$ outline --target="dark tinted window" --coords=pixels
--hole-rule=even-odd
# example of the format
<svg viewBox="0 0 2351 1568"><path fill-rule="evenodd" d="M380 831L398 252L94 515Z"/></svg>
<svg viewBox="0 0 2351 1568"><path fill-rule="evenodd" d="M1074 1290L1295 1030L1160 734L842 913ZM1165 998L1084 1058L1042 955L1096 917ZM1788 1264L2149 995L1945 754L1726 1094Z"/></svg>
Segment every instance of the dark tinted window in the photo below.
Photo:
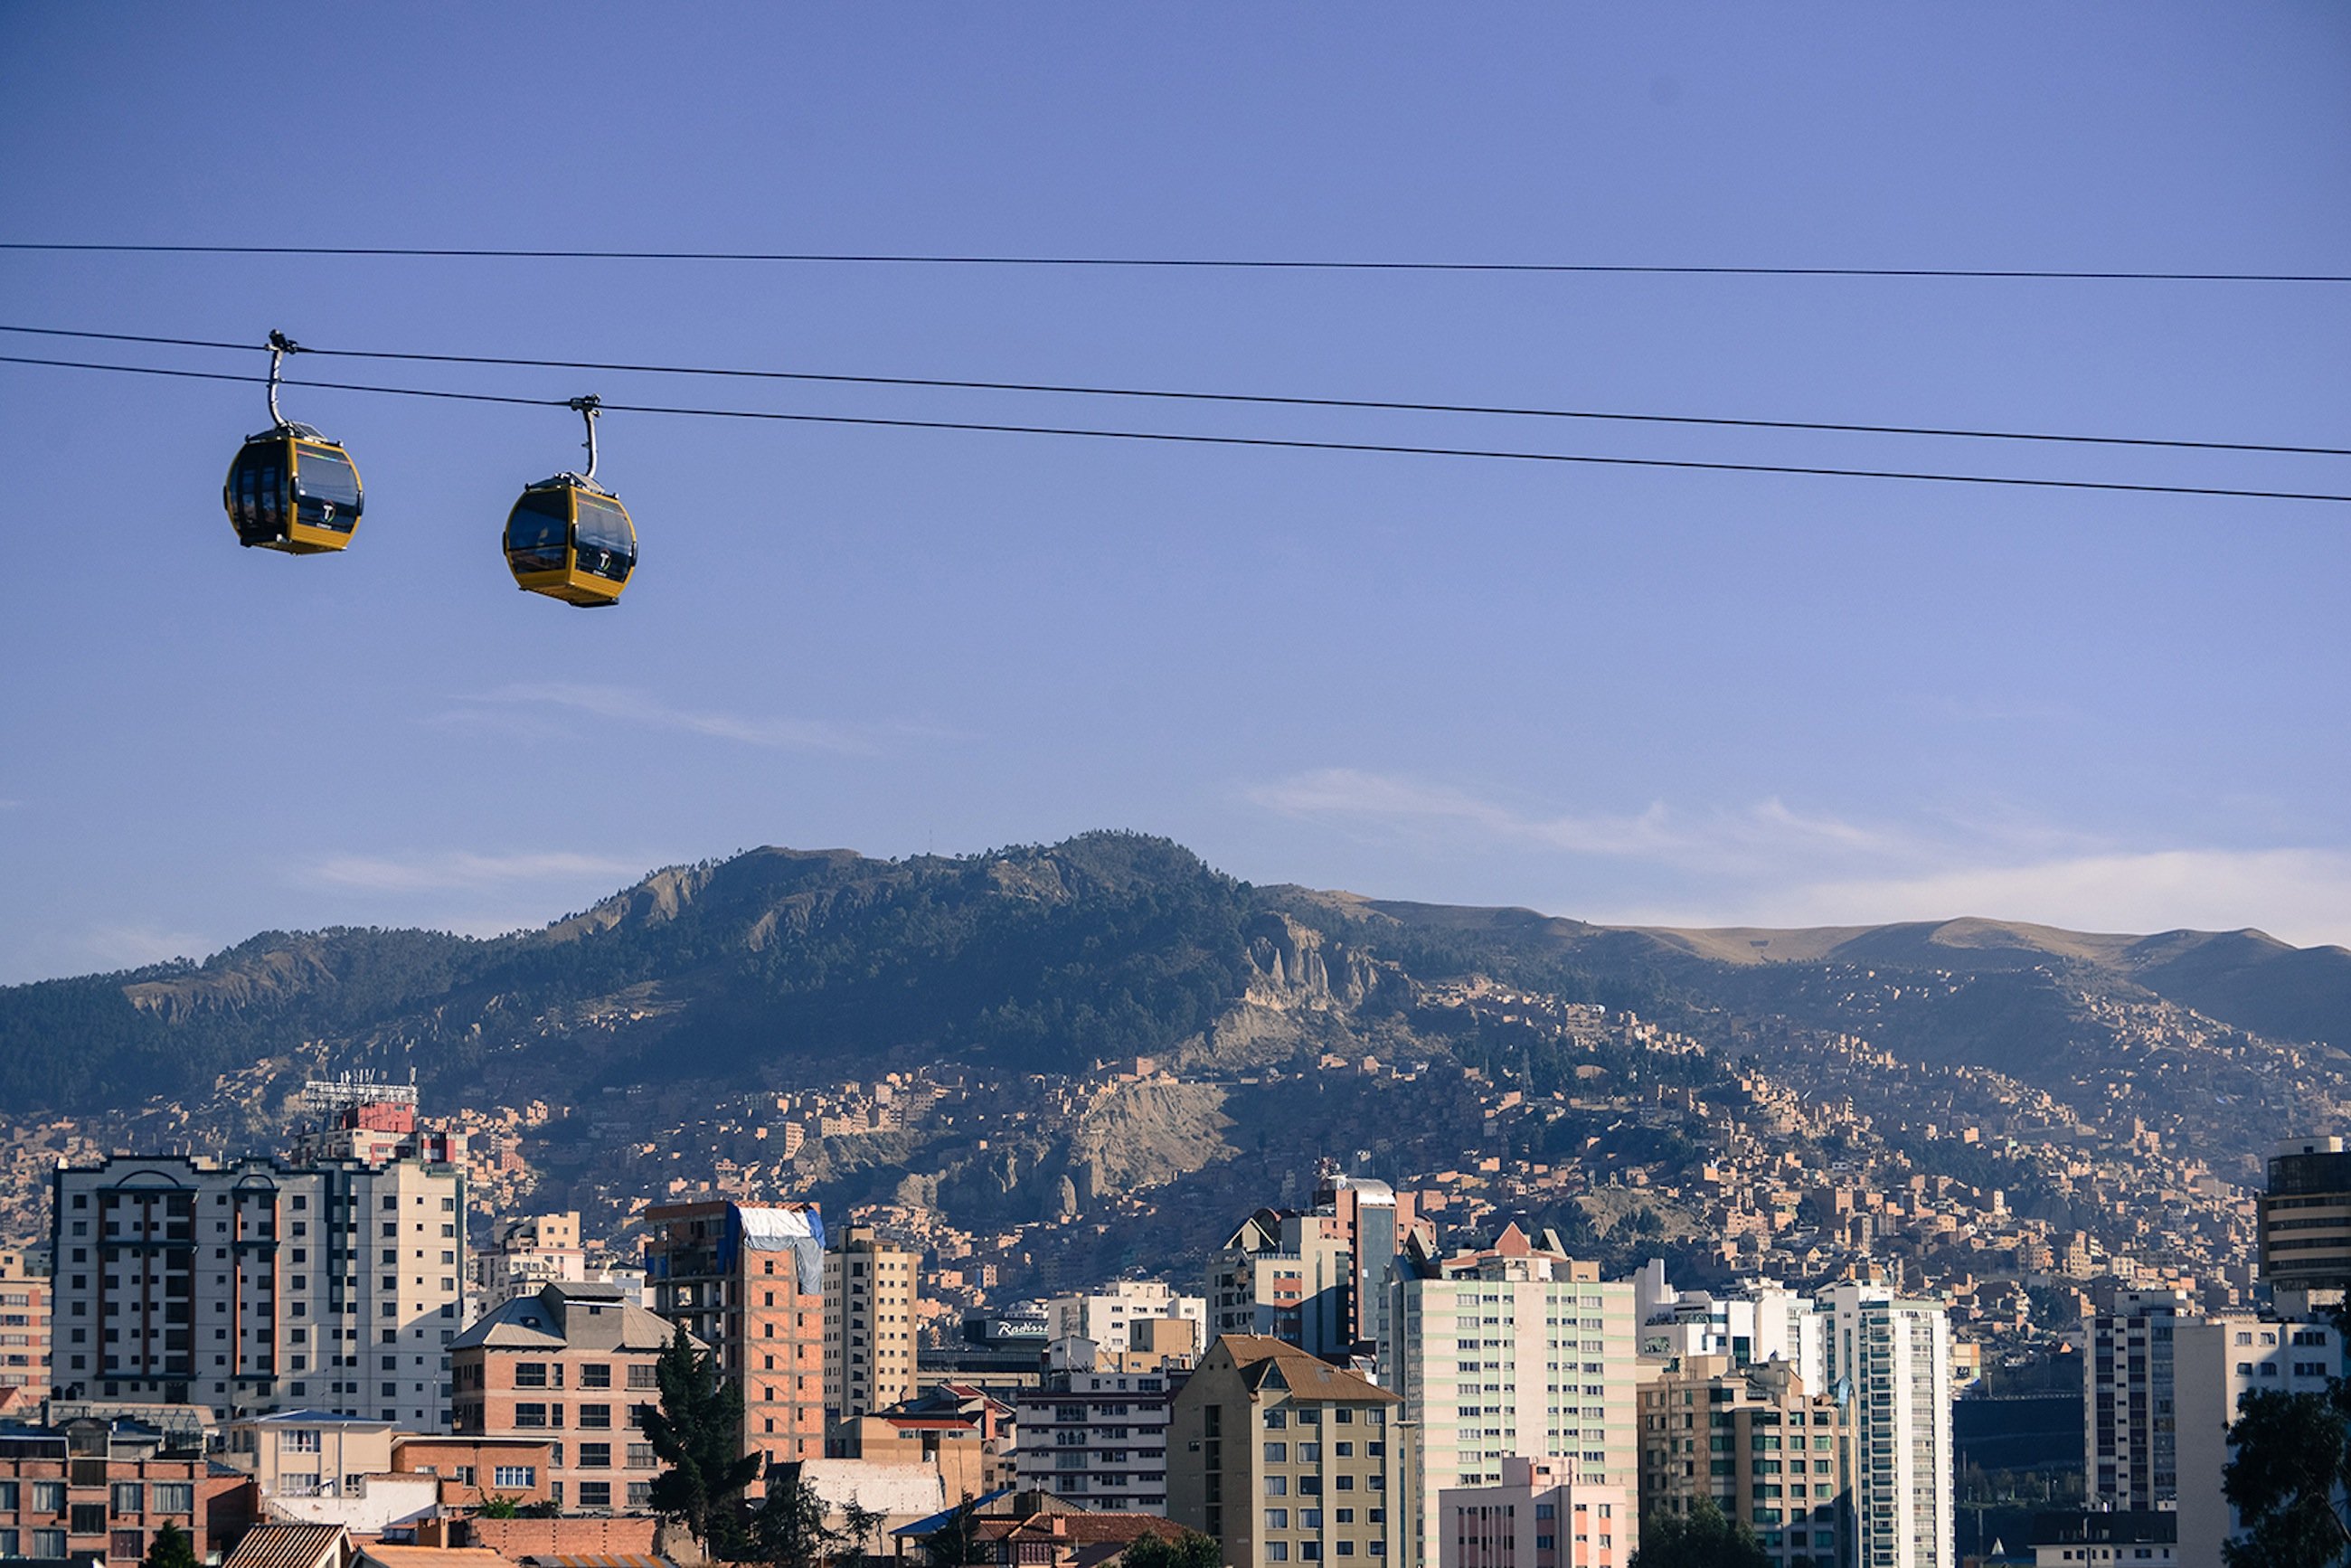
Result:
<svg viewBox="0 0 2351 1568"><path fill-rule="evenodd" d="M635 557L635 538L625 512L616 502L583 494L578 497L579 515L577 538L579 568L616 580L625 579Z"/></svg>
<svg viewBox="0 0 2351 1568"><path fill-rule="evenodd" d="M592 548L621 555L633 555L635 548L633 530L623 509L613 501L581 494L578 500L578 539L581 549Z"/></svg>
<svg viewBox="0 0 2351 1568"><path fill-rule="evenodd" d="M526 491L509 517L505 545L516 570L559 570L565 568L569 524L569 507L564 490Z"/></svg>
<svg viewBox="0 0 2351 1568"><path fill-rule="evenodd" d="M297 444L296 481L301 517L306 523L321 524L348 531L360 516L360 488L354 468L341 453L331 447L307 443Z"/></svg>

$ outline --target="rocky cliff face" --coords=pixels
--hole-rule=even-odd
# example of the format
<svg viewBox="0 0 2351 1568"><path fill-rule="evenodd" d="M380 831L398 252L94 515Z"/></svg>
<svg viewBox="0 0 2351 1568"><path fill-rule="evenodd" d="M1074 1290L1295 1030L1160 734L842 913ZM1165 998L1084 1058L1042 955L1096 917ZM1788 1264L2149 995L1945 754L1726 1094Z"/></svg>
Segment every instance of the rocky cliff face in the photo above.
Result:
<svg viewBox="0 0 2351 1568"><path fill-rule="evenodd" d="M1247 1005L1280 1009L1296 1009L1355 1010L1382 986L1403 983L1402 974L1278 912L1266 912L1252 918L1247 933L1247 953L1254 976L1243 999Z"/></svg>

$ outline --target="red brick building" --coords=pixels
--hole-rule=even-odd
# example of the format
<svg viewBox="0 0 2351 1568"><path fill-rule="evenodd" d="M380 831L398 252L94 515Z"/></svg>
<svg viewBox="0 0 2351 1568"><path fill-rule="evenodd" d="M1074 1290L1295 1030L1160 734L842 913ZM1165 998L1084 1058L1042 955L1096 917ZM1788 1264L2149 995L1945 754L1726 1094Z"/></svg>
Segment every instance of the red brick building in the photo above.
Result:
<svg viewBox="0 0 2351 1568"><path fill-rule="evenodd" d="M110 1563L136 1563L145 1558L155 1532L167 1521L188 1532L200 1557L227 1551L257 1512L254 1484L248 1477L217 1474L200 1452L169 1451L161 1434L84 1420L57 1429L0 1433L0 1558L101 1558Z"/></svg>
<svg viewBox="0 0 2351 1568"><path fill-rule="evenodd" d="M823 1227L814 1204L752 1206L720 1200L650 1208L645 1252L648 1301L662 1317L680 1324L717 1353L722 1371L742 1386L745 1404L744 1450L784 1460L821 1458L825 1450Z"/></svg>
<svg viewBox="0 0 2351 1568"><path fill-rule="evenodd" d="M458 1437L546 1446L545 1460L516 1457L476 1470L475 1483L504 1495L547 1497L570 1512L595 1514L643 1510L657 1462L636 1418L637 1409L658 1402L655 1367L674 1332L669 1323L626 1301L619 1286L557 1281L501 1305L460 1335L452 1346L455 1425Z"/></svg>

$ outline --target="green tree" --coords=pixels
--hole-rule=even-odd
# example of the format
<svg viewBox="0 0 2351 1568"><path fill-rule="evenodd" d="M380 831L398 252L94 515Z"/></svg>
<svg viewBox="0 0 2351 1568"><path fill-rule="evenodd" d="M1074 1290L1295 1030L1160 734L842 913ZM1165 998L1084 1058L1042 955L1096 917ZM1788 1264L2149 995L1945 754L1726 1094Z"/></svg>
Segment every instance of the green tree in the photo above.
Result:
<svg viewBox="0 0 2351 1568"><path fill-rule="evenodd" d="M680 1324L655 1368L660 1404L646 1410L640 1424L656 1455L667 1466L651 1482L650 1505L656 1513L682 1523L713 1558L738 1558L747 1543L743 1495L761 1470L760 1456L741 1454L743 1403L740 1388L723 1375L713 1355L698 1347Z"/></svg>
<svg viewBox="0 0 2351 1568"><path fill-rule="evenodd" d="M509 1495L495 1494L488 1497L475 1511L478 1517L496 1519L511 1519L519 1517L518 1500Z"/></svg>
<svg viewBox="0 0 2351 1568"><path fill-rule="evenodd" d="M187 1532L172 1522L165 1521L156 1532L145 1560L145 1568L198 1568L198 1558L192 1541Z"/></svg>
<svg viewBox="0 0 2351 1568"><path fill-rule="evenodd" d="M929 1568L961 1568L993 1562L992 1547L980 1536L975 1501L967 1495L937 1529L923 1539L922 1544Z"/></svg>
<svg viewBox="0 0 2351 1568"><path fill-rule="evenodd" d="M767 1467L763 1501L750 1518L747 1543L751 1559L779 1568L815 1568L847 1540L843 1533L826 1527L826 1503L804 1475L800 1461L770 1461Z"/></svg>
<svg viewBox="0 0 2351 1568"><path fill-rule="evenodd" d="M2245 1395L2229 1435L2235 1452L2224 1472L2223 1494L2242 1514L2249 1535L2223 1548L2228 1568L2335 1568L2351 1557L2351 1533L2334 1499L2351 1479L2351 1385L2332 1379L2326 1394L2259 1391Z"/></svg>
<svg viewBox="0 0 2351 1568"><path fill-rule="evenodd" d="M1700 1497L1692 1503L1687 1515L1659 1510L1642 1521L1640 1546L1631 1560L1631 1568L1771 1568L1770 1560L1753 1531L1744 1523L1727 1517L1710 1498Z"/></svg>
<svg viewBox="0 0 2351 1568"><path fill-rule="evenodd" d="M1222 1553L1217 1539L1187 1529L1173 1541L1155 1533L1142 1535L1127 1547L1119 1560L1123 1568L1221 1568Z"/></svg>
<svg viewBox="0 0 2351 1568"><path fill-rule="evenodd" d="M852 1554L852 1561L862 1563L867 1556L876 1531L887 1517L883 1512L865 1508L853 1495L842 1509L843 1521L840 1534Z"/></svg>

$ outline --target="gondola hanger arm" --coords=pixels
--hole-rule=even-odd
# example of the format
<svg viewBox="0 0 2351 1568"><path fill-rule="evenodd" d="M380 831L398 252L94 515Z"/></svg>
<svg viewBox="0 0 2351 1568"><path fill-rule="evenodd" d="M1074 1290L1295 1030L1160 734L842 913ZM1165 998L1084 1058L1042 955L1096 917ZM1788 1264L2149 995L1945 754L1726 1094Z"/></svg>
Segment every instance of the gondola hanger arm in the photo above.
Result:
<svg viewBox="0 0 2351 1568"><path fill-rule="evenodd" d="M570 399L567 406L582 413L586 423L587 437L585 444L589 456L586 471L582 477L590 482L594 481L598 460L596 423L601 408L601 400L594 393Z"/></svg>
<svg viewBox="0 0 2351 1568"><path fill-rule="evenodd" d="M278 400L282 361L286 355L303 351L301 346L279 330L274 329L268 333L267 345L271 355L266 392L267 403L273 428L282 428L286 423L279 410Z"/></svg>

